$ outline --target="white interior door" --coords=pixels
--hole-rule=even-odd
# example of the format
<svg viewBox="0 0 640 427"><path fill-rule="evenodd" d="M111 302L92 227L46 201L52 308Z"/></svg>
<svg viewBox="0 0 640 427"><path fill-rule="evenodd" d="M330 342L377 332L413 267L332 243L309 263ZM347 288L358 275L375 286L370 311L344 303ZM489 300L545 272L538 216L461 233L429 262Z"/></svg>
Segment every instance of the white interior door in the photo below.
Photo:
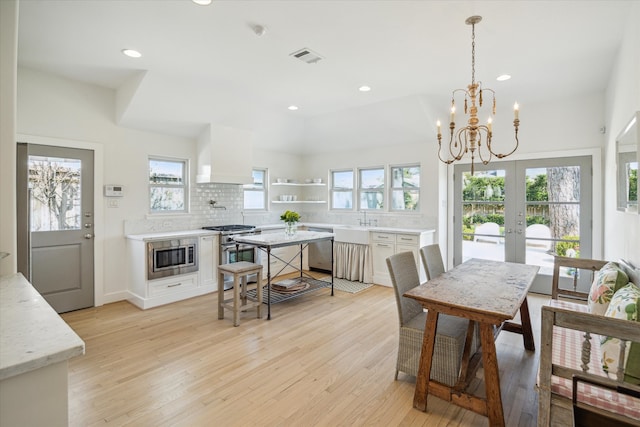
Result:
<svg viewBox="0 0 640 427"><path fill-rule="evenodd" d="M540 271L531 291L550 294L554 254L589 258L592 252L591 196L592 192L591 156L578 157L502 162L486 165L476 166L474 176L470 172L470 165L456 165L454 169L455 200L454 229L454 265L475 258L522 263L540 266ZM588 289L588 283L580 283L580 287Z"/></svg>
<svg viewBox="0 0 640 427"><path fill-rule="evenodd" d="M26 210L26 215L19 215L19 239L24 251L19 251L19 263L22 272L55 310L59 313L94 306L93 183L93 151L79 149L30 144L19 144L18 155L18 166L19 206ZM20 260L20 256L26 256L27 260Z"/></svg>

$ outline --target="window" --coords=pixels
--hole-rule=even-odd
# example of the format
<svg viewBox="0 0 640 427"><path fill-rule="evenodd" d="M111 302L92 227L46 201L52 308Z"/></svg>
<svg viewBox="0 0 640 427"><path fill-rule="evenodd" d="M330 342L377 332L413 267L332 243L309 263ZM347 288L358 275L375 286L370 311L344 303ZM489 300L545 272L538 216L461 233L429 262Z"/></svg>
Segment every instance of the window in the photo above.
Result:
<svg viewBox="0 0 640 427"><path fill-rule="evenodd" d="M176 212L187 212L188 201L187 160L175 160L155 158L149 158L149 191L150 209L151 213Z"/></svg>
<svg viewBox="0 0 640 427"><path fill-rule="evenodd" d="M417 211L419 207L420 181L420 167L417 165L412 165L408 166L401 166L391 167L391 210L398 211Z"/></svg>
<svg viewBox="0 0 640 427"><path fill-rule="evenodd" d="M382 210L384 207L384 192L385 172L384 168L371 168L369 169L359 169L359 207L363 210Z"/></svg>
<svg viewBox="0 0 640 427"><path fill-rule="evenodd" d="M266 182L267 182L267 169L253 169L252 171L253 183L244 185L244 209L249 210L266 210L267 190Z"/></svg>
<svg viewBox="0 0 640 427"><path fill-rule="evenodd" d="M331 205L332 209L353 209L354 170L338 170L336 171L331 171Z"/></svg>

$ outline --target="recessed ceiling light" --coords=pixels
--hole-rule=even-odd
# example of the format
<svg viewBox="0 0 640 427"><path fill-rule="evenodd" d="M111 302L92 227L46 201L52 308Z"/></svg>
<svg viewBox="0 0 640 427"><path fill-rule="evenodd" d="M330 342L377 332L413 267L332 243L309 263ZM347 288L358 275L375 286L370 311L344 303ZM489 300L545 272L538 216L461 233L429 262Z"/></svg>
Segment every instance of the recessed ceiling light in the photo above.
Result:
<svg viewBox="0 0 640 427"><path fill-rule="evenodd" d="M511 75L505 74L498 76L496 80L499 81L505 81L511 79Z"/></svg>
<svg viewBox="0 0 640 427"><path fill-rule="evenodd" d="M200 5L207 6L205 5L210 5L212 2L212 0L192 0L193 3Z"/></svg>
<svg viewBox="0 0 640 427"><path fill-rule="evenodd" d="M287 108L292 111L298 110L298 107L295 105L291 105Z"/></svg>
<svg viewBox="0 0 640 427"><path fill-rule="evenodd" d="M371 90L371 87L365 85L360 87L359 86L359 91L363 92L367 92Z"/></svg>
<svg viewBox="0 0 640 427"><path fill-rule="evenodd" d="M123 49L122 52L125 55L134 58L139 58L143 55L140 52L132 49Z"/></svg>

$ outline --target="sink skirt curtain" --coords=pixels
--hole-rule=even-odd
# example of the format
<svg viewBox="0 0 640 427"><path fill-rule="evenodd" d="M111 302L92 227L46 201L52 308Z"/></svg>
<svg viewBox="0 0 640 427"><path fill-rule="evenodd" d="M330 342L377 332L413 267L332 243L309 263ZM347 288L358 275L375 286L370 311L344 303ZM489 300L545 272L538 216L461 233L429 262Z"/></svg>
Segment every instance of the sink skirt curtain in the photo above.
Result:
<svg viewBox="0 0 640 427"><path fill-rule="evenodd" d="M369 245L364 245L351 243L335 242L334 245L335 258L334 269L334 276L338 278L365 283L372 283L372 259Z"/></svg>

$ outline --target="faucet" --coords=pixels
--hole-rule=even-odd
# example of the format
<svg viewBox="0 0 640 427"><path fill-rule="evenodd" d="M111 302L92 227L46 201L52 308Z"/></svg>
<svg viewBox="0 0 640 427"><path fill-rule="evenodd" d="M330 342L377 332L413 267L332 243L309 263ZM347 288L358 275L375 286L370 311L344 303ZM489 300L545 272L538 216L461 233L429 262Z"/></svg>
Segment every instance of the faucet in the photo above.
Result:
<svg viewBox="0 0 640 427"><path fill-rule="evenodd" d="M375 222L376 227L377 225L377 220L373 220L373 222L371 219L367 220L366 215L366 211L362 211L364 216L364 220L360 219L359 220L359 225L362 226L370 226Z"/></svg>

